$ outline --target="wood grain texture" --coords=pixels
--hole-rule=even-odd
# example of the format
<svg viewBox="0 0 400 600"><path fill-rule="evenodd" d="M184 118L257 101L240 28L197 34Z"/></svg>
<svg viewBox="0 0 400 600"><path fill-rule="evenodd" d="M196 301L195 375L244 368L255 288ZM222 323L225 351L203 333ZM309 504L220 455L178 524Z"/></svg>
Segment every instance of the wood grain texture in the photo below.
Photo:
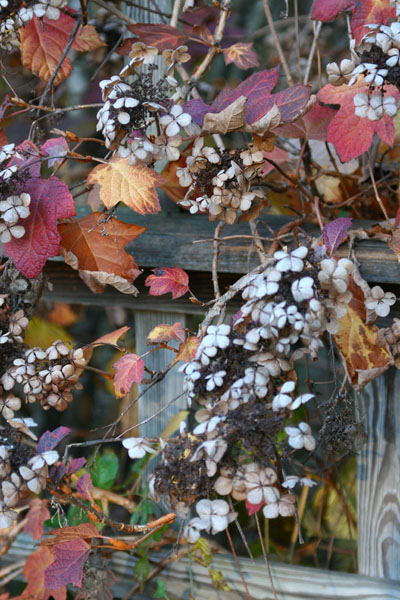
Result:
<svg viewBox="0 0 400 600"><path fill-rule="evenodd" d="M368 440L358 457L358 484L357 495L359 572L366 575L380 577L387 579L400 580L400 408L399 403L400 375L399 371L391 369L366 387L361 394L361 413L365 415Z"/></svg>
<svg viewBox="0 0 400 600"><path fill-rule="evenodd" d="M400 600L400 584L393 581L370 577L282 564L271 561L271 569L278 600ZM221 571L231 588L230 592L220 592L211 585L208 570L202 566L184 559L171 564L158 578L165 582L169 596L187 599L191 592L196 600L246 600L243 586L232 556L219 554L214 557L212 565L214 569ZM249 559L241 558L240 562L252 600L273 600L273 595L264 562L252 563ZM116 577L116 582L112 589L114 597L122 597L136 585L133 576L134 557L116 551L111 557L110 566ZM35 549L35 544L28 535L24 534L18 537L2 560L4 565L22 560ZM147 588L144 593L139 593L134 596L135 600L149 600L152 595ZM160 559L155 555L151 555L156 560ZM189 583L192 576L193 586Z"/></svg>

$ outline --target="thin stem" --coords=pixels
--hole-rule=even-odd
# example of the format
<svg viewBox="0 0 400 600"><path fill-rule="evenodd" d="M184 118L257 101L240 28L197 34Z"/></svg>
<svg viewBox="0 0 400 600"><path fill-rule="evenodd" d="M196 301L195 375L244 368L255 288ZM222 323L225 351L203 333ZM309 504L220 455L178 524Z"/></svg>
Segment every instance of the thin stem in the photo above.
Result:
<svg viewBox="0 0 400 600"><path fill-rule="evenodd" d="M312 43L311 48L306 67L303 83L307 85L309 80L311 68L313 60L317 45L317 42L322 25L322 22L318 21L315 27L314 24L314 38Z"/></svg>
<svg viewBox="0 0 400 600"><path fill-rule="evenodd" d="M116 16L126 23L130 25L135 25L137 22L125 14L117 8L112 4L104 1L105 0L91 0L95 3Z"/></svg>
<svg viewBox="0 0 400 600"><path fill-rule="evenodd" d="M250 594L242 571L239 563L238 559L229 531L228 526L225 531L228 539L231 550L235 560L236 565L242 581L245 591L248 600L252 600L252 598Z"/></svg>
<svg viewBox="0 0 400 600"><path fill-rule="evenodd" d="M278 36L275 27L271 11L269 5L268 0L263 0L263 3L266 16L272 34L279 56L287 81L289 85L294 85L294 82L290 73L288 65Z"/></svg>
<svg viewBox="0 0 400 600"><path fill-rule="evenodd" d="M262 533L260 525L258 513L255 513L255 517L259 538L261 545L262 551L270 582L274 600L278 600L274 584L266 550L265 547Z"/></svg>
<svg viewBox="0 0 400 600"><path fill-rule="evenodd" d="M182 4L182 0L175 0L174 3L171 17L170 22L170 26L174 27L178 26L177 25Z"/></svg>
<svg viewBox="0 0 400 600"><path fill-rule="evenodd" d="M367 159L367 164L368 168L376 199L384 215L390 229L392 231L394 230L393 226L389 218L389 217L378 192L378 191L374 175L370 159L368 157Z"/></svg>
<svg viewBox="0 0 400 600"><path fill-rule="evenodd" d="M219 286L217 269L218 265L218 260L220 249L220 242L219 235L224 225L224 222L220 222L216 227L214 235L213 248L212 273L212 278L214 291L214 295L217 299L221 297Z"/></svg>

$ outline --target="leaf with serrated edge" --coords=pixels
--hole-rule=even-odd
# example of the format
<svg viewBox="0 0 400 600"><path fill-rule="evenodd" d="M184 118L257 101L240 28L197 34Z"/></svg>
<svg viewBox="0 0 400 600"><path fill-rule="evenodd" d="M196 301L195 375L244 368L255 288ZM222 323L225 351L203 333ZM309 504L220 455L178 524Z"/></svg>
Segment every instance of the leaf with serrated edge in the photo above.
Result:
<svg viewBox="0 0 400 600"><path fill-rule="evenodd" d="M141 215L150 214L155 214L161 209L156 189L165 182L165 178L140 162L134 165L129 165L129 159L122 159L118 158L112 160L107 164L98 165L89 174L87 181L89 185L96 184L100 184L100 198L105 206L109 208L116 206L119 202L123 202L130 208Z"/></svg>
<svg viewBox="0 0 400 600"><path fill-rule="evenodd" d="M47 567L44 573L44 582L46 587L54 589L58 589L63 587L68 584L72 584L77 587L81 587L83 575L83 567L90 553L91 549L90 545L82 539L77 539L61 543L54 546L55 559L53 563Z"/></svg>
<svg viewBox="0 0 400 600"><path fill-rule="evenodd" d="M237 42L239 43L234 44L227 48L223 49L224 60L226 65L233 63L239 68L245 70L251 68L258 67L259 63L257 55L253 49L253 43Z"/></svg>
<svg viewBox="0 0 400 600"><path fill-rule="evenodd" d="M182 326L181 322L177 322L172 325L166 324L160 324L156 326L151 330L146 339L147 344L166 343L172 340L183 342L185 338L185 333Z"/></svg>
<svg viewBox="0 0 400 600"><path fill-rule="evenodd" d="M171 293L173 299L179 298L189 291L189 279L187 274L181 268L177 267L172 268L165 267L161 268L153 269L154 274L150 275L146 278L145 285L150 287L149 295L156 296L162 295L167 293Z"/></svg>
<svg viewBox="0 0 400 600"><path fill-rule="evenodd" d="M75 19L62 12L58 20L50 20L45 17L39 19L35 16L23 27L19 29L21 41L21 54L22 62L25 67L44 81L49 81L63 53L75 25ZM93 26L87 25L80 28L72 45L72 49L80 51L92 50L105 45L99 37ZM58 84L69 76L72 70L72 63L67 56L60 67L54 81L54 86Z"/></svg>
<svg viewBox="0 0 400 600"><path fill-rule="evenodd" d="M117 398L120 398L126 395L130 390L134 383L139 384L143 380L144 366L143 359L138 355L130 353L125 355L115 363L114 362L113 368L116 372L114 379L114 390Z"/></svg>

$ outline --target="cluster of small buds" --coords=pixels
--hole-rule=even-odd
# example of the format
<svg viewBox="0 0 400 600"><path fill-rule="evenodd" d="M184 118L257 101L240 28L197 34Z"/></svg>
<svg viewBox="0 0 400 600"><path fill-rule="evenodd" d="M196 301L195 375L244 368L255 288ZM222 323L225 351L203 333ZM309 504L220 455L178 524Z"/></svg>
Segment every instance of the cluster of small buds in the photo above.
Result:
<svg viewBox="0 0 400 600"><path fill-rule="evenodd" d="M256 201L264 200L264 191L251 189L252 180L256 177L264 165L263 151L253 145L241 150L222 150L204 145L204 139L200 137L195 140L191 153L186 159L186 166L177 169L177 175L181 186L189 188L184 198L179 204L188 209L192 214L201 213L208 213L210 221L220 220L232 225L235 221L239 211L243 213L249 210Z"/></svg>
<svg viewBox="0 0 400 600"><path fill-rule="evenodd" d="M97 130L102 132L107 147L118 152L120 157L129 159L130 164L134 164L138 160L149 164L159 160L178 160L180 154L179 147L182 143L181 132L183 128L189 135L192 124L191 116L183 111L182 107L175 103L169 92L177 88L178 83L172 74L175 64L186 61L186 47L181 47L173 51L164 51L163 56L168 66L167 73L157 82L153 82L153 72L157 68L153 63L158 52L157 48L138 42L132 45L129 63L119 74L101 82L100 86L102 90L104 104L97 114ZM160 135L155 136L147 130L156 124ZM135 71L135 80L129 84L127 78Z"/></svg>
<svg viewBox="0 0 400 600"><path fill-rule="evenodd" d="M19 358L14 359L13 364L3 374L0 381L4 391L9 392L18 384L22 386L26 403L32 403L39 402L45 410L54 408L58 411L64 411L73 398L72 389L80 389L79 378L87 363L82 349L71 349L59 339L45 350L38 347L25 350L24 355Z"/></svg>
<svg viewBox="0 0 400 600"><path fill-rule="evenodd" d="M0 200L0 242L5 243L10 242L12 238L18 239L23 237L25 233L25 227L20 223L30 215L30 208L31 196L27 193L24 192L18 195L9 196L6 200Z"/></svg>
<svg viewBox="0 0 400 600"><path fill-rule="evenodd" d="M0 47L7 51L12 51L18 48L20 43L18 30L25 25L35 17L40 18L46 17L51 20L58 20L61 14L60 10L67 4L67 0L24 0L0 0Z"/></svg>
<svg viewBox="0 0 400 600"><path fill-rule="evenodd" d="M355 109L355 113L358 117L376 121L387 115L393 117L397 114L399 103L395 96L385 93L383 85L392 84L400 88L400 22L395 21L390 26L384 25L367 25L370 31L365 35L355 52L353 40L351 47L352 59L343 59L340 64L332 63L327 64L328 81L333 85L339 85L346 83L351 87L362 75L369 88L368 93L356 93L353 99Z"/></svg>
<svg viewBox="0 0 400 600"><path fill-rule="evenodd" d="M48 467L55 464L59 459L58 453L53 450L41 452L37 452L33 448L22 443L21 438L13 434L18 430L9 428L3 431L0 437L0 483L2 499L0 503L0 528L10 527L17 516L16 512L12 509L32 493L39 494L46 488L48 475ZM21 426L37 426L31 419L21 419Z"/></svg>

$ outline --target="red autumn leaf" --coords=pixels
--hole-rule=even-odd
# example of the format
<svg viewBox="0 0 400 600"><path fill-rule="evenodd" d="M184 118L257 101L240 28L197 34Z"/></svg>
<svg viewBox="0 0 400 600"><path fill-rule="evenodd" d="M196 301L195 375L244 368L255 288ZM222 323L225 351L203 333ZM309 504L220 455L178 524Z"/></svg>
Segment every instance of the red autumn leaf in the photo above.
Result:
<svg viewBox="0 0 400 600"><path fill-rule="evenodd" d="M355 107L353 99L356 94L363 93L368 94L368 87L361 76L358 81L350 87L345 84L340 86L326 85L317 94L318 99L328 104L339 104L340 108L327 127L327 141L333 144L342 162L346 162L359 156L369 149L375 132L389 146L393 146L395 131L392 117L386 115L375 122L367 118L361 118L355 115ZM385 95L395 96L396 100L400 99L400 94L396 87L388 84L385 88Z"/></svg>
<svg viewBox="0 0 400 600"><path fill-rule="evenodd" d="M44 531L44 522L51 517L48 507L47 509L48 500L44 500L37 498L35 498L30 501L30 508L26 516L27 522L24 528L24 533L29 533L34 540L39 540L42 538Z"/></svg>
<svg viewBox="0 0 400 600"><path fill-rule="evenodd" d="M64 137L60 136L61 137L51 138L45 141L45 142L41 147L42 152L50 157L48 160L49 167L55 166L53 165L61 162L66 155L69 149L67 141Z"/></svg>
<svg viewBox="0 0 400 600"><path fill-rule="evenodd" d="M59 224L59 231L61 235L61 252L66 262L73 268L78 270L81 277L87 282L84 275L110 275L111 279L104 282L112 284L121 291L136 292L131 282L141 273L134 260L124 249L126 245L144 232L146 228L126 223L114 218L110 219L105 219L103 214L95 212L69 223ZM95 291L103 291L104 287ZM126 287L118 288L119 284Z"/></svg>
<svg viewBox="0 0 400 600"><path fill-rule="evenodd" d="M9 161L8 166L17 165L21 169L26 170L25 175L29 173L30 177L35 178L40 177L41 162L40 159L40 152L37 146L29 140L25 140L17 146L16 149L22 156L22 158L14 157Z"/></svg>
<svg viewBox="0 0 400 600"><path fill-rule="evenodd" d="M39 19L35 17L19 30L21 41L21 55L23 66L45 81L49 81L59 61L68 42L76 21L69 15L62 12L58 20L50 20L45 17ZM71 48L82 52L91 50L105 45L99 37L94 27L90 25L80 27ZM57 85L69 76L72 70L71 62L67 56L62 63L53 84Z"/></svg>
<svg viewBox="0 0 400 600"><path fill-rule="evenodd" d="M87 460L83 457L79 457L79 458L72 459L68 465L68 468L67 473L70 475L74 473L80 469L86 464Z"/></svg>
<svg viewBox="0 0 400 600"><path fill-rule="evenodd" d="M391 5L389 0L315 0L312 7L311 18L313 19L325 22L334 20L340 13L347 11L352 11L351 26L352 34L358 44L368 30L365 26L367 24L386 24L388 20L395 17L395 9Z"/></svg>
<svg viewBox="0 0 400 600"><path fill-rule="evenodd" d="M315 140L326 141L327 137L327 128L332 119L336 115L336 111L333 108L316 103L304 116L289 124L280 126L274 129L274 134L289 138L301 138L311 140Z"/></svg>
<svg viewBox="0 0 400 600"><path fill-rule="evenodd" d="M258 504L252 504L246 499L245 503L248 514L250 516L258 512L264 504L264 502L262 502Z"/></svg>
<svg viewBox="0 0 400 600"><path fill-rule="evenodd" d="M181 322L177 322L172 325L166 324L160 324L156 326L151 330L146 339L147 344L167 343L172 340L180 342L184 342L185 338L185 333L182 326Z"/></svg>
<svg viewBox="0 0 400 600"><path fill-rule="evenodd" d="M83 572L83 567L90 553L91 549L90 545L82 539L77 539L55 545L53 550L56 558L53 563L46 568L44 574L44 582L46 587L57 590L70 583L77 587L81 587Z"/></svg>
<svg viewBox="0 0 400 600"><path fill-rule="evenodd" d="M37 447L37 452L42 453L40 452L50 451L54 449L60 442L65 437L71 432L71 429L65 426L61 426L52 431L47 431L43 433L38 442Z"/></svg>
<svg viewBox="0 0 400 600"><path fill-rule="evenodd" d="M187 340L180 345L176 357L176 361L181 360L185 362L188 362L195 358L200 341L198 337L192 336L185 339Z"/></svg>
<svg viewBox="0 0 400 600"><path fill-rule="evenodd" d="M259 63L257 55L253 49L253 43L237 42L239 43L234 44L227 48L223 49L224 60L226 65L233 63L239 68L245 70L251 68L258 67Z"/></svg>
<svg viewBox="0 0 400 600"><path fill-rule="evenodd" d="M171 268L166 267L162 268L153 269L154 274L150 275L146 278L145 285L150 287L149 295L156 296L162 295L167 293L171 293L173 299L179 298L189 291L189 279L187 274L181 268L177 267Z"/></svg>
<svg viewBox="0 0 400 600"><path fill-rule="evenodd" d="M92 495L93 484L91 478L90 473L84 473L78 480L76 484L77 490L86 500L92 501L91 493Z"/></svg>
<svg viewBox="0 0 400 600"><path fill-rule="evenodd" d="M67 591L65 586L60 586L58 589L49 587L45 584L45 570L54 562L54 555L50 548L41 546L26 559L23 574L28 583L24 591L21 596L21 600L65 600L67 596Z"/></svg>
<svg viewBox="0 0 400 600"><path fill-rule="evenodd" d="M57 220L72 217L75 213L74 201L66 185L56 177L51 177L47 180L39 178L28 179L23 190L31 195L30 210L30 216L23 220L25 231L24 237L17 239L13 238L10 242L3 244L4 253L11 258L19 271L28 278L36 277L42 271L47 259L58 255L60 251L60 244L61 238L57 230Z"/></svg>
<svg viewBox="0 0 400 600"><path fill-rule="evenodd" d="M118 51L119 54L129 54L129 52L127 42L131 44L137 41L140 41L149 46L156 47L161 52L167 49L174 49L186 42L187 36L177 29L169 25L163 24L136 24L134 25L130 25L126 28L138 38L131 38L125 41L123 45ZM124 52L121 52L121 48L123 48Z"/></svg>
<svg viewBox="0 0 400 600"><path fill-rule="evenodd" d="M103 345L112 345L115 349L124 350L117 343L121 337L122 337L129 331L130 327L124 326L114 331L100 337L93 342L87 345L90 347L95 347Z"/></svg>
<svg viewBox="0 0 400 600"><path fill-rule="evenodd" d="M140 355L129 353L123 356L123 357L113 364L113 368L116 372L114 379L114 390L117 398L120 398L126 395L130 390L134 383L138 384L142 382L144 371L144 362Z"/></svg>
<svg viewBox="0 0 400 600"><path fill-rule="evenodd" d="M346 238L348 233L348 229L352 226L352 219L349 217L341 217L332 221L325 226L322 231L323 242L327 249L332 253L333 253Z"/></svg>
<svg viewBox="0 0 400 600"><path fill-rule="evenodd" d="M82 523L76 526L70 526L51 530L45 533L54 537L46 539L41 542L41 546L53 546L64 542L81 539L86 539L90 540L93 538L98 538L102 537L93 523Z"/></svg>

